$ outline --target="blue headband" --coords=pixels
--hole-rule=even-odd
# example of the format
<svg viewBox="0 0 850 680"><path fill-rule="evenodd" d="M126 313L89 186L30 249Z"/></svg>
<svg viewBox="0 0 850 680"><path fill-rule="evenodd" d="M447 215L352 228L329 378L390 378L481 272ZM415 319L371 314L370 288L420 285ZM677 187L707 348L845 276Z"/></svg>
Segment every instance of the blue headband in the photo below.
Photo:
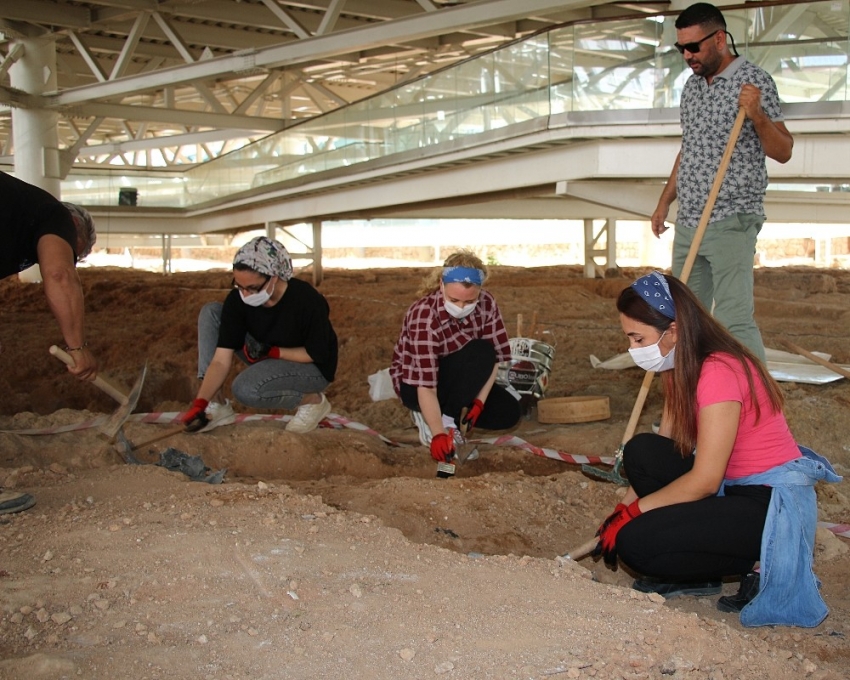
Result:
<svg viewBox="0 0 850 680"><path fill-rule="evenodd" d="M444 267L441 278L443 283L467 283L482 286L484 281L485 275L483 271L477 268L458 266L453 267Z"/></svg>
<svg viewBox="0 0 850 680"><path fill-rule="evenodd" d="M661 314L670 319L674 320L676 315L675 307L666 278L660 272L654 271L648 275L641 277L631 284L644 301Z"/></svg>

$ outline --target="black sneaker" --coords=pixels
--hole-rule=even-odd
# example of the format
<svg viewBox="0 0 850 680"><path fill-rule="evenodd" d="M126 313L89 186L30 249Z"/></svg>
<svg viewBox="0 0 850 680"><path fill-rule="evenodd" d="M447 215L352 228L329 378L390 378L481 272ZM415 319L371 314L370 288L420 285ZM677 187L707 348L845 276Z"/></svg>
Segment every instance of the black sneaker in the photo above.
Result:
<svg viewBox="0 0 850 680"><path fill-rule="evenodd" d="M12 491L6 491L0 488L0 514L13 513L20 512L28 509L35 505L35 498L31 495L27 493Z"/></svg>
<svg viewBox="0 0 850 680"><path fill-rule="evenodd" d="M672 599L681 596L695 596L699 597L713 595L721 592L722 586L721 581L689 582L675 582L677 583L664 582L648 579L640 579L633 582L632 589L645 593L655 593L661 595L666 599Z"/></svg>
<svg viewBox="0 0 850 680"><path fill-rule="evenodd" d="M737 595L720 597L717 603L717 609L724 612L733 613L740 613L743 608L758 594L760 585L760 574L757 572L750 572L742 578L740 586Z"/></svg>

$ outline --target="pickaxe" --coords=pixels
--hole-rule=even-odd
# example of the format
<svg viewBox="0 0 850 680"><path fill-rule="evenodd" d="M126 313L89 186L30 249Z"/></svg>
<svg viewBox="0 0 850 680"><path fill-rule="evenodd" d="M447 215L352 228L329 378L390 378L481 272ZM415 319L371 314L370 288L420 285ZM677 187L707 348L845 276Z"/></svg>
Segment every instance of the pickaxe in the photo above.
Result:
<svg viewBox="0 0 850 680"><path fill-rule="evenodd" d="M147 364L145 364L131 391L127 395L110 379L99 373L94 381L95 385L118 402L119 406L104 424L99 427L99 431L106 436L111 444L127 463L140 464L132 453L152 443L179 433L185 431L185 426L181 426L159 434L147 440L133 444L127 438L123 430L123 426L138 403L146 375ZM50 353L67 365L74 366L74 360L69 354L54 344L49 348Z"/></svg>

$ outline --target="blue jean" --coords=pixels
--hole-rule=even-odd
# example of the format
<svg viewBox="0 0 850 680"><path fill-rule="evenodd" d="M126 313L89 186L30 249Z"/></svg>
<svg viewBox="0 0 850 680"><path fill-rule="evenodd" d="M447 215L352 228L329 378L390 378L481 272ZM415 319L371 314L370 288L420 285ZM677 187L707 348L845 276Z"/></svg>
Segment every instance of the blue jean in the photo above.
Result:
<svg viewBox="0 0 850 680"><path fill-rule="evenodd" d="M735 214L709 224L702 239L687 285L709 312L762 361L766 361L765 351L761 335L754 319L753 282L753 263L757 238L764 221L762 216L751 214ZM674 276L680 276L696 231L677 224L675 230L672 270Z"/></svg>
<svg viewBox="0 0 850 680"><path fill-rule="evenodd" d="M251 364L246 361L243 352L239 349L235 354L247 367L234 380L230 390L237 401L249 407L268 409L294 409L298 407L304 395L322 393L329 384L315 364L295 362L281 359L267 359ZM202 380L216 352L223 304L219 302L210 302L203 307L198 317L198 377Z"/></svg>

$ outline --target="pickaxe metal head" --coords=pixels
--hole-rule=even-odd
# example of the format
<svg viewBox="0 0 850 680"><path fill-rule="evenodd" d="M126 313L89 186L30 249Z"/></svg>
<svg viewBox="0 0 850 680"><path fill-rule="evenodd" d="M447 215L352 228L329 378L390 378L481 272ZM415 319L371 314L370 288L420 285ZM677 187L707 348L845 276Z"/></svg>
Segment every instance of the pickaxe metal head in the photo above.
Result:
<svg viewBox="0 0 850 680"><path fill-rule="evenodd" d="M146 375L147 367L146 362L131 391L127 396L127 402L119 406L106 423L100 427L100 432L107 436L110 442L114 441L126 421L136 406L140 396Z"/></svg>

